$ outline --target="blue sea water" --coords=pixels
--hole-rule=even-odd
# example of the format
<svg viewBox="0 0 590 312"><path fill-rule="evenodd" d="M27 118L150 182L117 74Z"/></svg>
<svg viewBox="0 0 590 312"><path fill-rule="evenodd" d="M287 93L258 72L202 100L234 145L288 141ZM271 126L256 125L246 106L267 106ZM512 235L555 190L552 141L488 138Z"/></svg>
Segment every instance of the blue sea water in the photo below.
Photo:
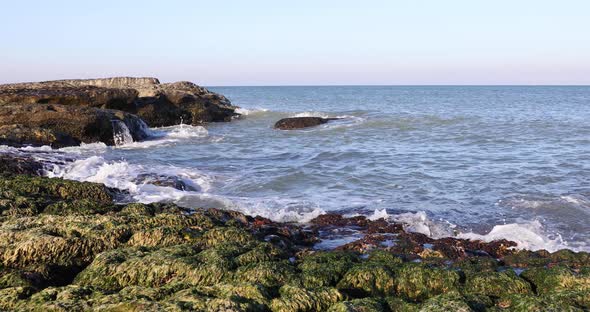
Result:
<svg viewBox="0 0 590 312"><path fill-rule="evenodd" d="M72 164L57 165L48 175L100 182L129 190L135 199L147 202L165 200L191 207L222 207L265 216L276 220L304 222L323 212L335 211L347 214L361 214L407 222L408 228L436 237L454 235L462 237L486 239L505 238L517 240L522 248L553 250L564 247L587 250L590 245L590 87L459 86L331 86L327 87L213 87L209 89L226 95L234 105L241 106L242 117L231 122L210 124L205 127L180 126L154 129L154 140L110 148L94 144L59 151L78 160ZM344 118L318 127L292 131L275 130L272 125L279 119L291 116L319 116ZM179 190L155 182L158 178L178 176L189 189Z"/></svg>

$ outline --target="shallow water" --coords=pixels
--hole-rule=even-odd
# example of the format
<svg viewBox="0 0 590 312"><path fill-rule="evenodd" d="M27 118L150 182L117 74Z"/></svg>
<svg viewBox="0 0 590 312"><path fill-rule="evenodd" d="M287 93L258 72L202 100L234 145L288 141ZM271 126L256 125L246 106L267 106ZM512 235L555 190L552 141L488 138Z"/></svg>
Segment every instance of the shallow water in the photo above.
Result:
<svg viewBox="0 0 590 312"><path fill-rule="evenodd" d="M225 87L209 89L226 95L236 105L243 107L243 117L230 123L210 124L207 128L184 126L154 129L153 140L110 148L97 144L51 152L37 153L38 157L78 159L72 164L56 164L49 175L104 183L129 190L135 199L145 202L167 200L191 207L218 206L287 221L306 221L323 212L330 211L390 218L407 223L409 229L437 237L452 235L484 239L506 238L516 240L524 248L553 250L564 247L588 251L590 243L590 87ZM318 127L293 131L279 131L271 128L275 121L288 116L320 116L345 118ZM188 185L189 192L152 184L160 176L178 176Z"/></svg>

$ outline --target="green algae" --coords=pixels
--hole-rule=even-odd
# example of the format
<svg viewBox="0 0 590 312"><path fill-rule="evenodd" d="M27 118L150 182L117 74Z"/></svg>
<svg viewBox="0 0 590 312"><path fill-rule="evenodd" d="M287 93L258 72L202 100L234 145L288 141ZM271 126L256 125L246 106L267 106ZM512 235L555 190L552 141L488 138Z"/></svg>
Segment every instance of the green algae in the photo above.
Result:
<svg viewBox="0 0 590 312"><path fill-rule="evenodd" d="M502 272L482 272L474 275L466 280L464 291L467 293L480 294L488 296L499 297L506 294L531 294L532 290L531 285L525 280L517 276L514 271L510 270Z"/></svg>

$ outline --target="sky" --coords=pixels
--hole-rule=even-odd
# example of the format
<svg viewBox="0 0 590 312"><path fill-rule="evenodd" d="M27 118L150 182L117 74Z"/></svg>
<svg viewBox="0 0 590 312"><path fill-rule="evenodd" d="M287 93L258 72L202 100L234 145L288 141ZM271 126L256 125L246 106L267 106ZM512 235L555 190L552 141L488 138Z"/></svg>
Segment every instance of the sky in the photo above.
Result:
<svg viewBox="0 0 590 312"><path fill-rule="evenodd" d="M258 85L410 85L569 84L590 85L590 0L496 0L492 1L464 0L349 1L345 0L250 1L112 0L91 1L41 0L3 1L0 12L0 83L76 78L92 78L116 76L154 76L165 82L187 80L207 86Z"/></svg>

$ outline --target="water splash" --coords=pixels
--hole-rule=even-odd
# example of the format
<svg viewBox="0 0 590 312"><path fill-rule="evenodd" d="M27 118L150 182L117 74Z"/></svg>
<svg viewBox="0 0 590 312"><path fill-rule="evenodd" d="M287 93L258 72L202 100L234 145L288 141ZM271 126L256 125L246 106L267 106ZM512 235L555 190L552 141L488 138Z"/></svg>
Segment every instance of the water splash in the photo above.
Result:
<svg viewBox="0 0 590 312"><path fill-rule="evenodd" d="M131 143L135 142L134 141L132 135L129 129L126 124L122 121L118 120L112 120L113 132L113 139L116 146L119 146Z"/></svg>

